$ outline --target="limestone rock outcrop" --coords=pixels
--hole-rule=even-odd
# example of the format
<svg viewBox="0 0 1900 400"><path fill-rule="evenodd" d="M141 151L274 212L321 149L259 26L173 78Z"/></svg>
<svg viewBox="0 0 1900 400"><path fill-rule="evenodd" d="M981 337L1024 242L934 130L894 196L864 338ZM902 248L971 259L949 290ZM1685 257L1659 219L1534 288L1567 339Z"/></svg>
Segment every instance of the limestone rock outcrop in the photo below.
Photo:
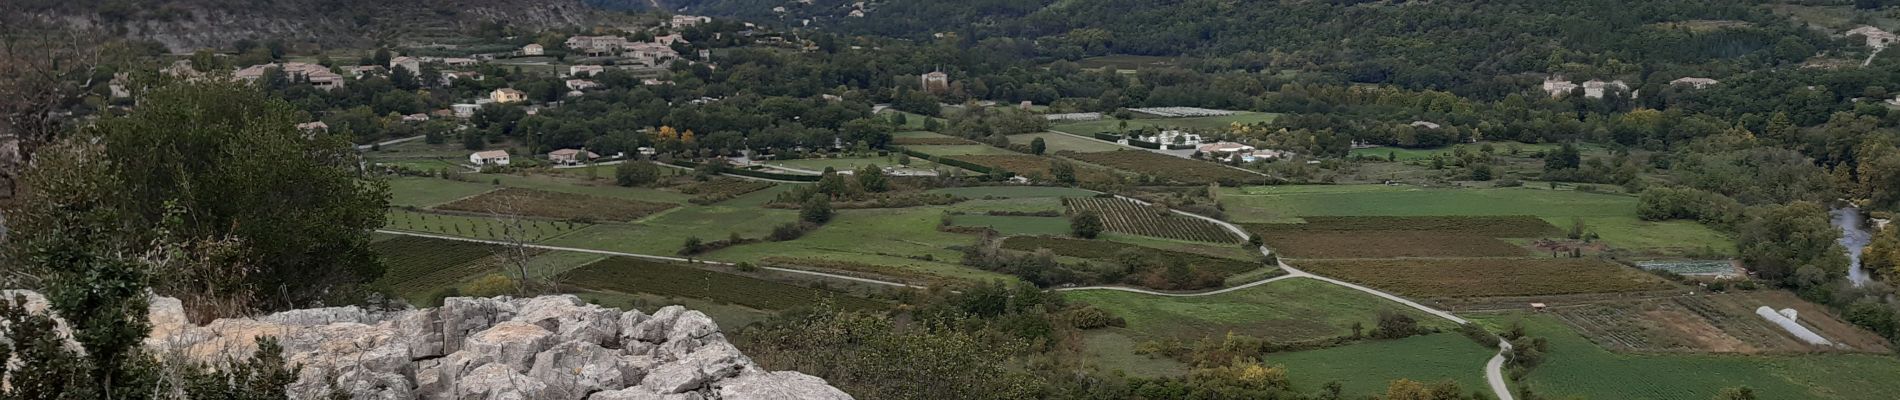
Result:
<svg viewBox="0 0 1900 400"><path fill-rule="evenodd" d="M202 326L191 324L178 300L158 297L151 302L152 333L144 342L149 352L169 359L221 364L254 354L259 337L276 338L288 363L302 366L297 380L286 389L291 399L324 399L336 392L355 399L418 399L441 400L500 399L593 399L764 400L791 399L848 400L853 398L819 378L796 372L765 371L728 342L716 324L704 314L676 306L663 308L649 315L636 310L621 311L585 303L566 295L529 298L450 298L439 308L381 312L345 307L296 310L254 318L217 320Z"/></svg>

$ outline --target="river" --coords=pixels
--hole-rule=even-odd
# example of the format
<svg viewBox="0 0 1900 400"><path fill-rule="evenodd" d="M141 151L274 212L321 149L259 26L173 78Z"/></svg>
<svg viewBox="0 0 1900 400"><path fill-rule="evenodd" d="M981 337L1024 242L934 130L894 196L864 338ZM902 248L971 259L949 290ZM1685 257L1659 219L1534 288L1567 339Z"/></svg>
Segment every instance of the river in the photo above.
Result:
<svg viewBox="0 0 1900 400"><path fill-rule="evenodd" d="M1863 270L1860 258L1862 250L1871 242L1871 235L1865 228L1864 218L1857 208L1849 207L1831 209L1831 223L1843 232L1838 242L1846 249L1850 262L1848 273L1849 280L1857 287L1862 285L1869 280L1868 274Z"/></svg>

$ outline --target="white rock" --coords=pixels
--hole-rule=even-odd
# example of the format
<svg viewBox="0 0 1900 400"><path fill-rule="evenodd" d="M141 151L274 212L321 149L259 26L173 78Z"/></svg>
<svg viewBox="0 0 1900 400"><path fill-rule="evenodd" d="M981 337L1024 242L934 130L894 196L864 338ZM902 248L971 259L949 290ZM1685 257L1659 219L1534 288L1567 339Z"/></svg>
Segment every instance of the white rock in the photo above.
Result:
<svg viewBox="0 0 1900 400"><path fill-rule="evenodd" d="M528 375L549 384L559 392L572 394L563 398L579 398L586 393L623 388L643 378L649 365L636 365L615 352L592 343L581 341L570 341L555 346L537 355Z"/></svg>
<svg viewBox="0 0 1900 400"><path fill-rule="evenodd" d="M826 383L823 379L792 371L783 371L754 374L748 374L719 382L717 390L720 399L725 400L853 400L852 396Z"/></svg>
<svg viewBox="0 0 1900 400"><path fill-rule="evenodd" d="M502 364L488 364L477 368L455 383L454 398L458 400L538 400L551 398L551 393L547 384L521 374Z"/></svg>
<svg viewBox="0 0 1900 400"><path fill-rule="evenodd" d="M505 321L474 335L465 340L460 351L480 355L480 358L505 365L518 372L526 372L532 364L536 356L551 345L552 333L536 325L517 321Z"/></svg>

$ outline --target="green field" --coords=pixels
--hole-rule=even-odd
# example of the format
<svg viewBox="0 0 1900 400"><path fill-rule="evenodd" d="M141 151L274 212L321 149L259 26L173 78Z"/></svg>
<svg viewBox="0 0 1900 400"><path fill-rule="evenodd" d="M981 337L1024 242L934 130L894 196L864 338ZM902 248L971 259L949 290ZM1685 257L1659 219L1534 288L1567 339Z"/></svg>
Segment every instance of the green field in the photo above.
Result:
<svg viewBox="0 0 1900 400"><path fill-rule="evenodd" d="M1637 197L1628 195L1524 187L1513 188L1466 189L1376 185L1302 185L1298 186L1259 186L1221 189L1221 201L1231 221L1245 223L1298 223L1303 216L1489 216L1534 215L1560 228L1571 227L1573 218L1582 218L1589 230L1598 233L1604 242L1616 247L1661 252L1708 248L1720 252L1733 252L1733 242L1721 233L1692 221L1644 222L1636 218Z"/></svg>
<svg viewBox="0 0 1900 400"><path fill-rule="evenodd" d="M1138 129L1151 126L1165 129L1172 128L1182 128L1200 130L1209 130L1224 129L1237 122L1243 124L1269 122L1281 115L1273 113L1243 112L1235 115L1207 117L1175 118L1138 118L1126 120L1128 130ZM1060 124L1054 126L1052 130L1081 135L1087 135L1099 132L1116 132L1124 130L1119 127L1121 120L1106 118L1101 120Z"/></svg>
<svg viewBox="0 0 1900 400"><path fill-rule="evenodd" d="M959 215L952 218L952 224L956 226L988 227L1003 235L1067 235L1071 230L1067 218L1059 217L1010 216L978 215Z"/></svg>
<svg viewBox="0 0 1900 400"><path fill-rule="evenodd" d="M590 289L626 293L644 293L664 296L694 298L729 304L735 304L759 310L776 311L798 307L813 306L827 300L847 309L872 309L881 307L882 303L840 293L785 284L744 276L706 270L690 266L629 258L617 257L602 260L579 268L571 272L570 284Z"/></svg>
<svg viewBox="0 0 1900 400"><path fill-rule="evenodd" d="M1025 186L974 186L970 187L946 188L929 190L934 193L947 193L973 199L994 198L1043 198L1066 197L1092 197L1098 193L1081 189L1062 187Z"/></svg>
<svg viewBox="0 0 1900 400"><path fill-rule="evenodd" d="M1478 344L1465 336L1454 333L1439 333L1394 340L1375 340L1327 349L1271 354L1265 358L1268 365L1284 365L1296 391L1317 392L1328 382L1340 382L1348 399L1385 393L1390 381L1408 379L1429 384L1449 380L1456 381L1464 391L1488 391L1483 375L1483 366L1497 351Z"/></svg>
<svg viewBox="0 0 1900 400"><path fill-rule="evenodd" d="M1106 55L1086 58L1076 61L1077 65L1083 68L1093 69L1106 67L1121 70L1135 70L1143 68L1156 68L1171 67L1176 65L1175 59L1171 57L1130 55Z"/></svg>
<svg viewBox="0 0 1900 400"><path fill-rule="evenodd" d="M1120 150L1126 147L1110 142L1068 134L1051 132L1009 135L1010 143L1027 145L1037 138L1043 139L1047 147L1046 153L1052 154L1058 151L1099 152Z"/></svg>
<svg viewBox="0 0 1900 400"><path fill-rule="evenodd" d="M1545 338L1551 343L1545 361L1528 375L1528 381L1536 392L1545 397L1577 396L1593 399L1701 400L1711 398L1722 388L1745 385L1753 388L1760 399L1891 399L1900 389L1900 361L1891 356L1854 354L1824 354L1789 356L1666 355L1619 354L1602 349L1547 315L1509 315L1483 318L1484 322L1500 326L1521 320L1531 335Z"/></svg>
<svg viewBox="0 0 1900 400"><path fill-rule="evenodd" d="M504 186L534 189L557 192L582 194L648 202L677 203L686 203L692 196L676 192L642 187L622 187L613 185L611 180L604 179L599 181L544 175L478 174L472 174L467 176L478 182L493 182L498 181ZM610 173L604 176L611 177Z"/></svg>
<svg viewBox="0 0 1900 400"><path fill-rule="evenodd" d="M1015 279L1009 276L960 265L961 252L951 247L971 244L974 240L972 236L935 230L942 216L941 208L931 207L912 208L839 210L832 221L796 240L781 242L768 242L731 247L703 255L707 259L732 262L747 261L755 262L768 257L809 258L844 261L893 267L940 276L970 280ZM765 225L755 223L741 222L740 224Z"/></svg>
<svg viewBox="0 0 1900 400"><path fill-rule="evenodd" d="M562 236L545 244L645 254L672 254L680 249L687 237L697 237L707 241L724 239L735 233L745 237L761 237L768 234L775 225L796 221L796 210L766 209L759 206L795 185L781 185L753 192L711 206L683 206L630 224L597 224Z"/></svg>
<svg viewBox="0 0 1900 400"><path fill-rule="evenodd" d="M1350 327L1355 321L1371 328L1379 311L1390 310L1411 314L1426 326L1448 327L1449 323L1363 292L1311 279L1294 278L1218 295L1191 297L1167 297L1115 291L1097 290L1063 292L1067 298L1095 305L1127 320L1127 327L1114 330L1138 341L1167 338L1194 339L1233 332L1279 341L1310 340L1351 334Z"/></svg>
<svg viewBox="0 0 1900 400"><path fill-rule="evenodd" d="M395 177L388 179L390 190L390 205L398 206L431 207L500 188L491 184L484 183L466 182L435 178L411 177Z"/></svg>

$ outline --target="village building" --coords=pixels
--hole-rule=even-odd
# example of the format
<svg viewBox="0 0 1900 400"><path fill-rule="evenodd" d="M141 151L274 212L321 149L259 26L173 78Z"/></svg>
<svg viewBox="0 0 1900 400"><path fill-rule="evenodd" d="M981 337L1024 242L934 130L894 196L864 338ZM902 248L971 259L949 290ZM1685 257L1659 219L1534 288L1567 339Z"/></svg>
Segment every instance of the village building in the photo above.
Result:
<svg viewBox="0 0 1900 400"><path fill-rule="evenodd" d="M1230 155L1238 153L1252 153L1255 149L1254 147L1234 142L1220 142L1198 146L1197 151L1206 154L1213 154Z"/></svg>
<svg viewBox="0 0 1900 400"><path fill-rule="evenodd" d="M343 70L350 75L360 79L367 76L382 74L386 73L387 68L377 65L368 65L366 66L355 66L343 67Z"/></svg>
<svg viewBox="0 0 1900 400"><path fill-rule="evenodd" d="M1581 84L1585 91L1585 98L1599 99L1604 97L1608 91L1613 89L1627 92L1631 88L1621 80L1609 81L1591 80Z"/></svg>
<svg viewBox="0 0 1900 400"><path fill-rule="evenodd" d="M605 71L605 67L600 65L574 65L569 67L568 76L585 76L590 77L596 75Z"/></svg>
<svg viewBox="0 0 1900 400"><path fill-rule="evenodd" d="M400 56L391 59L389 63L388 68L393 71L400 66L409 73L419 75L422 62L420 58L405 56Z"/></svg>
<svg viewBox="0 0 1900 400"><path fill-rule="evenodd" d="M943 91L948 89L949 85L949 78L946 73L939 71L934 71L920 75L920 80L922 89L928 91Z"/></svg>
<svg viewBox="0 0 1900 400"><path fill-rule="evenodd" d="M501 88L492 92L490 98L494 103L510 103L526 101L527 97L526 93L516 89L510 88Z"/></svg>
<svg viewBox="0 0 1900 400"><path fill-rule="evenodd" d="M574 165L583 163L600 157L599 155L590 151L571 149L560 149L549 153L548 156L549 161L556 164L569 165Z"/></svg>
<svg viewBox="0 0 1900 400"><path fill-rule="evenodd" d="M1202 138L1200 135L1178 130L1164 130L1154 135L1142 135L1134 136L1133 140L1160 144L1166 147L1183 146L1192 147L1202 145ZM1125 138L1120 144L1128 144Z"/></svg>
<svg viewBox="0 0 1900 400"><path fill-rule="evenodd" d="M653 78L646 78L641 80L641 84L649 86L656 85L672 85L672 82Z"/></svg>
<svg viewBox="0 0 1900 400"><path fill-rule="evenodd" d="M510 155L504 150L492 150L472 153L469 157L469 163L473 165L492 165L505 166L510 164Z"/></svg>
<svg viewBox="0 0 1900 400"><path fill-rule="evenodd" d="M468 58L462 58L450 57L448 58L441 58L439 61L444 64L451 66L460 67L473 66L479 64L479 60Z"/></svg>
<svg viewBox="0 0 1900 400"><path fill-rule="evenodd" d="M472 117L482 106L478 104L461 103L451 105L451 109L455 117L466 119Z"/></svg>
<svg viewBox="0 0 1900 400"><path fill-rule="evenodd" d="M599 83L591 80L577 79L570 79L565 81L565 86L571 90L576 91L587 90L602 87Z"/></svg>
<svg viewBox="0 0 1900 400"><path fill-rule="evenodd" d="M327 132L329 128L327 124L321 121L314 121L312 122L302 123L295 125L296 129L307 132Z"/></svg>
<svg viewBox="0 0 1900 400"><path fill-rule="evenodd" d="M711 17L687 15L676 15L670 18L670 26L677 28L683 28L696 26L703 23L709 23L713 20Z"/></svg>
<svg viewBox="0 0 1900 400"><path fill-rule="evenodd" d="M545 54L545 50L543 46L539 44L531 43L522 47L520 50L521 55L528 56L540 56Z"/></svg>
<svg viewBox="0 0 1900 400"><path fill-rule="evenodd" d="M1417 120L1412 122L1408 125L1415 128L1419 128L1433 130L1440 129L1441 125L1437 123L1426 121L1421 120Z"/></svg>
<svg viewBox="0 0 1900 400"><path fill-rule="evenodd" d="M476 81L483 81L486 77L479 72L465 71L448 71L440 74L438 83L442 86L453 86L455 82L459 80Z"/></svg>
<svg viewBox="0 0 1900 400"><path fill-rule="evenodd" d="M676 33L667 35L654 37L651 43L658 44L664 46L670 46L676 43L690 43L684 39L682 35Z"/></svg>
<svg viewBox="0 0 1900 400"><path fill-rule="evenodd" d="M404 122L428 122L431 118L428 114L422 113L404 115L401 119Z"/></svg>
<svg viewBox="0 0 1900 400"><path fill-rule="evenodd" d="M293 62L254 65L237 71L233 75L238 79L254 82L262 78L265 72L270 69L278 69L293 81L304 81L319 89L330 90L343 87L345 80L342 75L332 72L329 68L316 64Z"/></svg>
<svg viewBox="0 0 1900 400"><path fill-rule="evenodd" d="M604 56L613 54L630 47L633 43L623 37L608 35L603 36L578 36L570 37L565 43L568 48L582 52L589 56Z"/></svg>
<svg viewBox="0 0 1900 400"><path fill-rule="evenodd" d="M175 61L169 66L159 71L164 75L181 78L194 78L200 76L201 72L197 71L189 59Z"/></svg>
<svg viewBox="0 0 1900 400"><path fill-rule="evenodd" d="M1718 84L1718 80L1708 78L1692 77L1683 77L1671 81L1670 86L1684 86L1696 89L1703 89Z"/></svg>
<svg viewBox="0 0 1900 400"><path fill-rule="evenodd" d="M1542 89L1552 97L1562 97L1570 94L1580 87L1584 89L1584 98L1602 99L1611 89L1629 91L1629 86L1621 80L1608 81L1592 80L1579 84L1573 83L1561 77L1553 77L1545 80L1542 84Z"/></svg>

